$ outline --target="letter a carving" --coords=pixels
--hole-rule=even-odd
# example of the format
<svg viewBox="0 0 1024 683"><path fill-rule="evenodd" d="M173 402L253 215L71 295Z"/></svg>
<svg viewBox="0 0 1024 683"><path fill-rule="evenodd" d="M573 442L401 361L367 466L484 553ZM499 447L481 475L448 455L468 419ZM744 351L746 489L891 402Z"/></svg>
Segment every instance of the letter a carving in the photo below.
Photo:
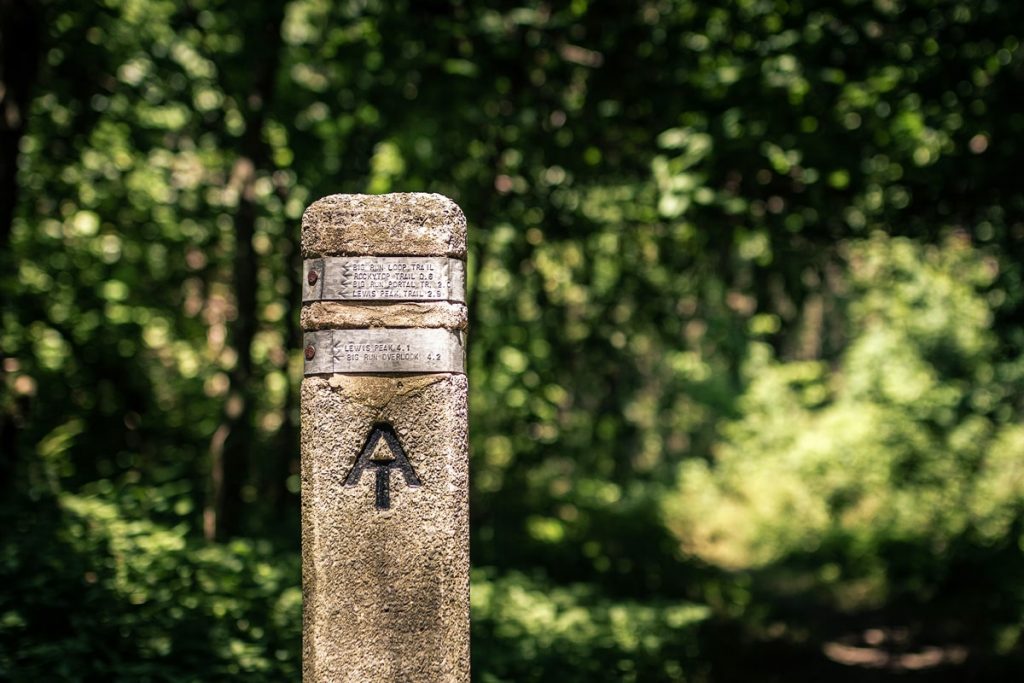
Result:
<svg viewBox="0 0 1024 683"><path fill-rule="evenodd" d="M390 509L390 469L398 469L404 477L406 485L410 487L417 487L421 485L420 481L412 468L393 428L386 424L376 424L373 428L354 465L343 484L347 487L353 487L359 484L363 470L372 469L376 471L376 500L375 507L380 510Z"/></svg>

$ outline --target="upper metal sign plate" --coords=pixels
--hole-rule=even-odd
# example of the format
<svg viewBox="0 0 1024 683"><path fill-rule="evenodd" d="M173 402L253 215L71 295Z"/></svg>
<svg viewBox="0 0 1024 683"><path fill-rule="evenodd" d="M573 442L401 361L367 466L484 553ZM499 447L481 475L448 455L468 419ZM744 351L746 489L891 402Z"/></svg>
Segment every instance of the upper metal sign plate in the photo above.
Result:
<svg viewBox="0 0 1024 683"><path fill-rule="evenodd" d="M465 301L465 264L462 260L446 257L387 257L366 256L362 257L328 257L304 260L303 302L326 301Z"/></svg>

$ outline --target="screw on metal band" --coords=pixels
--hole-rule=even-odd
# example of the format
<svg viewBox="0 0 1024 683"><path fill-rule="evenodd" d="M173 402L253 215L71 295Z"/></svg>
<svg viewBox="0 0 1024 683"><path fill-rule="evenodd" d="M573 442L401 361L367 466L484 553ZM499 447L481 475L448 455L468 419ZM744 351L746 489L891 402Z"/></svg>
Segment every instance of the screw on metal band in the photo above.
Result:
<svg viewBox="0 0 1024 683"><path fill-rule="evenodd" d="M310 362L315 357L316 351L315 347L311 343L305 347L305 359Z"/></svg>
<svg viewBox="0 0 1024 683"><path fill-rule="evenodd" d="M465 301L465 262L455 258L431 256L355 256L351 257L327 257L306 260L303 265L308 274L303 290L303 302L324 301Z"/></svg>

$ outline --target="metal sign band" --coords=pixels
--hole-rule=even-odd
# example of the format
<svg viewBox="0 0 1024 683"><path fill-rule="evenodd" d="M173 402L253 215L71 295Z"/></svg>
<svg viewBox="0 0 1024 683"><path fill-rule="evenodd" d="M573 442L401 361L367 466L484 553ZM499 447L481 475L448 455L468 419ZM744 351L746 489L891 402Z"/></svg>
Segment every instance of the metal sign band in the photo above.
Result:
<svg viewBox="0 0 1024 683"><path fill-rule="evenodd" d="M465 356L464 333L447 329L423 328L409 329L374 328L370 329L323 330L304 333L305 362L304 375L343 373L347 374L370 373L465 373Z"/></svg>
<svg viewBox="0 0 1024 683"><path fill-rule="evenodd" d="M304 260L303 291L303 302L323 301L465 301L465 264L462 260L446 257L385 257L365 256L361 257L328 257Z"/></svg>

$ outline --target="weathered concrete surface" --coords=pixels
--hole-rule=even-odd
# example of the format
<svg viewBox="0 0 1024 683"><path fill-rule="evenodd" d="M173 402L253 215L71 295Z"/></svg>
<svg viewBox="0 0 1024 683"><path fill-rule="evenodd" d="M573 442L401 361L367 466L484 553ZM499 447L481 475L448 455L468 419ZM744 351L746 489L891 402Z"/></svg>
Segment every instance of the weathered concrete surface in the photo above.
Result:
<svg viewBox="0 0 1024 683"><path fill-rule="evenodd" d="M304 378L301 390L301 417L304 628L303 633L303 680L307 683L366 682L469 682L468 414L466 376L459 374L430 374L318 375ZM303 216L303 257L348 254L465 255L465 219L456 205L440 195L401 194L370 197L336 195L315 202ZM447 302L382 304L321 302L302 307L303 330L370 327L434 327L466 329L465 306ZM375 425L391 424L421 486L409 487L398 470L389 471L390 508L376 508L374 474L366 471L357 486L344 483Z"/></svg>
<svg viewBox="0 0 1024 683"><path fill-rule="evenodd" d="M461 210L451 199L438 194L416 193L395 193L386 195L329 195L308 206L302 217L302 250L304 259L326 256L359 255L398 256L402 255L466 257L466 220Z"/></svg>
<svg viewBox="0 0 1024 683"><path fill-rule="evenodd" d="M460 303L444 302L359 303L313 302L302 306L301 323L303 330L370 328L374 327L431 328L466 329L468 321L466 306Z"/></svg>

